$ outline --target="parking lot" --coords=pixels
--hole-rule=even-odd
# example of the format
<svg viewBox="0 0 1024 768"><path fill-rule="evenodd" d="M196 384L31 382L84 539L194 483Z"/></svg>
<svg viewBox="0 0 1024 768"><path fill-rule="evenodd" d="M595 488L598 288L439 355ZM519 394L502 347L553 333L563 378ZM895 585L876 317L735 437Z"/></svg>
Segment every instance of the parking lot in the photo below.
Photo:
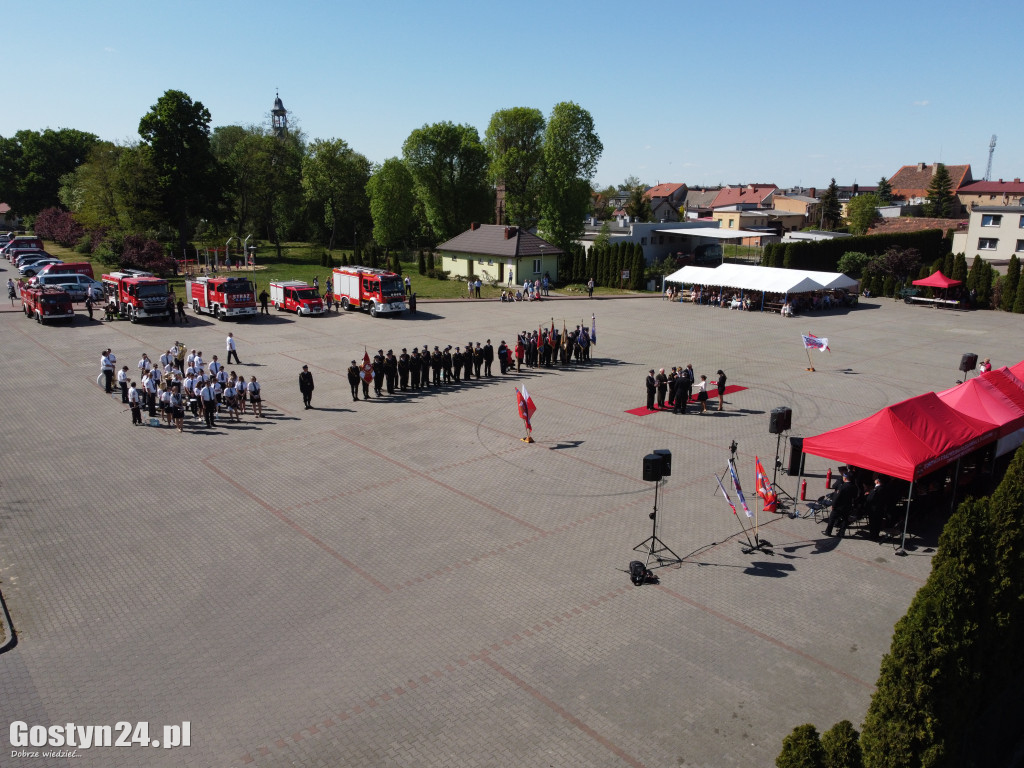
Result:
<svg viewBox="0 0 1024 768"><path fill-rule="evenodd" d="M829 539L810 516L759 515L760 531L775 553L743 553L744 533L716 489L734 439L748 501L753 504L754 456L771 468L777 444L767 425L772 407L793 408L793 435L816 435L905 398L954 385L962 352L975 352L998 367L1024 359L1024 317L998 312L953 313L869 298L848 312L793 318L632 298L507 305L489 301L421 302L417 314L386 320L351 312L309 319L277 314L235 324L191 316L188 326L77 320L70 326L39 326L5 305L0 313L3 449L0 458L0 588L18 639L0 658L3 765L12 764L9 723L101 725L146 721L153 737L167 724L191 723L191 745L170 749L135 746L79 749L76 766L264 766L762 766L772 764L784 736L798 723L862 722L893 626L928 575L941 520L911 518L908 556L863 538ZM96 387L101 351L109 346L132 371L143 351L155 358L177 340L222 359L228 330L238 339L239 374L259 376L268 418L202 430L188 419L182 435L167 427L133 427L121 401ZM453 387L352 403L344 370L368 351L515 339L516 331L589 322L596 313L597 341L591 366L531 371ZM726 412L706 415L626 414L643 403L646 370L688 363L711 380L719 367L743 390L727 397ZM625 572L635 546L650 535L654 485L641 479L641 460L655 448L673 452L673 471L659 498L659 537L685 560L680 567L659 569L660 584L634 588ZM535 402L534 445L523 443L513 387L524 382ZM315 375L314 410L303 410L296 377L305 363ZM800 333L828 337L832 353L812 353L816 371L809 373ZM829 462L808 456L810 495L823 494ZM780 474L779 484L796 496L796 479ZM66 758L40 758L31 765L62 764Z"/></svg>

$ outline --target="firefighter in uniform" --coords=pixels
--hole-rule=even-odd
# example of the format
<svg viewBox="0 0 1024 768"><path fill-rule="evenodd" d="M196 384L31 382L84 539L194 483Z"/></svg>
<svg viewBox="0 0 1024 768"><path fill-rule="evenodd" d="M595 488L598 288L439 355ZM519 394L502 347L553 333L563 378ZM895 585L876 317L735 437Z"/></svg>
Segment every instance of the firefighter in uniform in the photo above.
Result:
<svg viewBox="0 0 1024 768"><path fill-rule="evenodd" d="M411 377L410 387L414 391L420 390L420 378L421 362L418 348L414 347L413 352L409 360L409 369Z"/></svg>
<svg viewBox="0 0 1024 768"><path fill-rule="evenodd" d="M452 373L453 357L451 351L451 347L449 344L442 353L442 366L443 376L442 380L445 385L449 385L452 381Z"/></svg>
<svg viewBox="0 0 1024 768"><path fill-rule="evenodd" d="M452 353L453 380L456 384L460 383L461 377L461 372L464 364L463 361L463 354L460 347L456 347L454 353Z"/></svg>
<svg viewBox="0 0 1024 768"><path fill-rule="evenodd" d="M402 353L398 358L398 364L399 384L400 390L404 392L408 390L408 384L410 364L410 359L406 348L402 348Z"/></svg>
<svg viewBox="0 0 1024 768"><path fill-rule="evenodd" d="M382 350L378 350L378 354L374 356L371 366L374 374L374 389L376 397L381 397L384 384L384 358Z"/></svg>
<svg viewBox="0 0 1024 768"><path fill-rule="evenodd" d="M397 360L392 350L389 349L384 364L384 369L387 392L390 395L394 394L397 378L398 371L397 364Z"/></svg>
<svg viewBox="0 0 1024 768"><path fill-rule="evenodd" d="M483 349L484 370L485 376L489 378L492 377L492 366L494 358L494 349L489 338L487 339Z"/></svg>
<svg viewBox="0 0 1024 768"><path fill-rule="evenodd" d="M504 340L502 340L497 349L500 371L502 375L506 375L508 365L507 361L508 357L508 348Z"/></svg>
<svg viewBox="0 0 1024 768"><path fill-rule="evenodd" d="M431 357L428 346L424 343L421 354L421 389L430 385L429 379L431 366Z"/></svg>
<svg viewBox="0 0 1024 768"><path fill-rule="evenodd" d="M472 352L473 346L471 342L467 342L465 346L465 351L463 356L464 366L464 380L468 382L472 377L472 371L473 357Z"/></svg>
<svg viewBox="0 0 1024 768"><path fill-rule="evenodd" d="M439 348L435 346L431 357L432 383L434 387L440 387L441 383L441 372L443 361Z"/></svg>
<svg viewBox="0 0 1024 768"><path fill-rule="evenodd" d="M355 360L352 360L350 366L347 371L347 376L349 384L350 384L353 401L358 401L358 387L360 380L360 370Z"/></svg>
<svg viewBox="0 0 1024 768"><path fill-rule="evenodd" d="M475 378L479 380L481 377L481 371L484 360L483 351L480 342L477 342L473 351L473 366L475 374Z"/></svg>

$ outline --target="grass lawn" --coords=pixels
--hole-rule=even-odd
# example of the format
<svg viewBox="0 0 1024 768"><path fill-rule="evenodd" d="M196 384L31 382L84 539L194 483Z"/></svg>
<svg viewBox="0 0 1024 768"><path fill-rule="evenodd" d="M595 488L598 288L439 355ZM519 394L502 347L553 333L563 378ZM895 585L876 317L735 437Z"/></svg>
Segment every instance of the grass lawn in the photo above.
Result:
<svg viewBox="0 0 1024 768"><path fill-rule="evenodd" d="M330 282L331 269L320 265L321 246L304 243L283 243L280 259L273 245L262 243L257 253L255 274L251 269L223 271L219 274L255 276L257 294L271 282L282 280L301 280L310 284L318 276L322 292ZM413 251L401 258L402 274L410 277L412 288L418 299L449 299L467 297L466 281L432 279L419 274L417 252ZM46 242L46 251L66 262L88 261L92 263L96 279L112 269L98 261L51 242ZM184 296L184 275L168 277L169 284L177 296ZM481 298L499 298L503 287L483 284L481 288ZM564 294L586 294L586 286L581 284L566 286L553 292ZM619 295L637 292L610 288L596 287L594 295ZM334 251L333 255L336 263L340 262L342 255L350 255L351 251Z"/></svg>

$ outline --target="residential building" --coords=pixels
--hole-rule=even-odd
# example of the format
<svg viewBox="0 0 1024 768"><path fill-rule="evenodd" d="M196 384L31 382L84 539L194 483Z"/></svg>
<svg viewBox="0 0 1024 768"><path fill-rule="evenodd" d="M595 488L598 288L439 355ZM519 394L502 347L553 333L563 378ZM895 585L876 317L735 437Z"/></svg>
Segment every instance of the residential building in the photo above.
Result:
<svg viewBox="0 0 1024 768"><path fill-rule="evenodd" d="M778 241L778 236L774 228L769 227L770 210L715 210L712 215L712 220L719 222L719 229L750 232L754 231L765 233L760 235L743 238L738 244L744 245L761 246L769 242Z"/></svg>
<svg viewBox="0 0 1024 768"><path fill-rule="evenodd" d="M962 187L957 191L957 195L963 208L968 211L974 206L1015 206L1024 205L1024 185L1018 177L1011 182L1001 180L995 181L979 181L968 184Z"/></svg>
<svg viewBox="0 0 1024 768"><path fill-rule="evenodd" d="M513 284L519 284L528 279L537 279L547 275L552 282L558 280L558 257L562 254L561 250L536 235L517 227L473 223L470 229L436 247L440 258L440 268L449 272L453 278L464 279L474 274L483 281L495 281L500 284L507 283L511 272Z"/></svg>
<svg viewBox="0 0 1024 768"><path fill-rule="evenodd" d="M795 193L776 193L773 197L773 206L775 210L801 214L807 223L812 224L819 223L820 199L814 196ZM787 231L794 227L786 227Z"/></svg>
<svg viewBox="0 0 1024 768"><path fill-rule="evenodd" d="M926 202L933 177L938 167L938 163L930 165L920 163L902 166L889 180L894 200L902 201L907 205L919 205ZM971 169L969 165L945 165L951 181L951 191L954 195L952 216L960 216L963 210L959 200L956 196L960 188L972 182Z"/></svg>
<svg viewBox="0 0 1024 768"><path fill-rule="evenodd" d="M977 255L989 261L1008 261L1012 254L1024 259L1024 205L1008 206L976 206L971 209L966 232L954 232L952 249L954 253L964 253L969 262Z"/></svg>
<svg viewBox="0 0 1024 768"><path fill-rule="evenodd" d="M663 260L666 256L679 257L693 255L706 249L710 246L717 247L720 239L713 235L701 237L701 231L718 233L718 222L707 220L668 223L658 223L644 222L626 223L622 226L613 225L609 234L609 243L636 243L642 247L646 263L650 264ZM600 226L588 226L584 235L578 242L588 251L600 233ZM722 252L719 246L718 253Z"/></svg>
<svg viewBox="0 0 1024 768"><path fill-rule="evenodd" d="M772 208L772 199L778 188L775 184L749 184L735 187L727 186L719 191L710 207L714 210L724 209L741 210L748 210L758 208Z"/></svg>
<svg viewBox="0 0 1024 768"><path fill-rule="evenodd" d="M710 217L712 204L720 191L720 187L708 188L688 188L683 201L681 211L681 217L690 220Z"/></svg>

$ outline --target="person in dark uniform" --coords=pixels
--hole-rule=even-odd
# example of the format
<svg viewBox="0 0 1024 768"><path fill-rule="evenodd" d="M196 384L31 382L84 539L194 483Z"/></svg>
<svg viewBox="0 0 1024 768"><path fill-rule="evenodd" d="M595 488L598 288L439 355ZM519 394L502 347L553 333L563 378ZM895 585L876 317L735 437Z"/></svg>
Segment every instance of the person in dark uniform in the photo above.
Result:
<svg viewBox="0 0 1024 768"><path fill-rule="evenodd" d="M350 385L353 401L358 401L358 388L360 380L360 369L355 360L352 360L350 366L347 370L347 377Z"/></svg>
<svg viewBox="0 0 1024 768"><path fill-rule="evenodd" d="M677 368L677 375L675 381L675 393L673 399L673 413L678 414L685 414L689 395L690 382L689 373L686 368L681 366Z"/></svg>
<svg viewBox="0 0 1024 768"><path fill-rule="evenodd" d="M502 339L497 349L497 353L501 375L505 375L507 372L508 362L508 349L505 341Z"/></svg>
<svg viewBox="0 0 1024 768"><path fill-rule="evenodd" d="M382 396L382 391L384 384L384 356L382 350L378 350L377 356L375 355L371 364L374 376L374 390L375 394L378 398Z"/></svg>
<svg viewBox="0 0 1024 768"><path fill-rule="evenodd" d="M414 293L410 295L408 305L409 303L409 309L411 314L416 314L416 294Z"/></svg>
<svg viewBox="0 0 1024 768"><path fill-rule="evenodd" d="M299 375L299 386L305 408L311 410L311 400L314 389L313 377L307 365L303 365L302 371Z"/></svg>
<svg viewBox="0 0 1024 768"><path fill-rule="evenodd" d="M384 364L384 370L387 393L390 395L394 394L397 381L398 371L397 359L392 350L389 349Z"/></svg>
<svg viewBox="0 0 1024 768"><path fill-rule="evenodd" d="M431 355L430 365L432 374L432 384L435 388L439 388L441 385L441 373L443 362L442 356L438 346L435 345L434 349Z"/></svg>
<svg viewBox="0 0 1024 768"><path fill-rule="evenodd" d="M430 385L431 357L428 346L424 343L421 353L421 371L420 388L422 389Z"/></svg>
<svg viewBox="0 0 1024 768"><path fill-rule="evenodd" d="M692 395L692 390L695 380L692 364L688 364L686 367L680 370L680 377L683 379L681 392L684 398L683 407L684 414Z"/></svg>
<svg viewBox="0 0 1024 768"><path fill-rule="evenodd" d="M647 394L646 406L649 411L654 410L655 395L657 387L657 383L654 369L650 369L646 381L646 396Z"/></svg>
<svg viewBox="0 0 1024 768"><path fill-rule="evenodd" d="M259 295L260 307L261 307L260 312L262 314L268 314L268 302L269 296L266 290L267 289L263 289Z"/></svg>
<svg viewBox="0 0 1024 768"><path fill-rule="evenodd" d="M455 351L451 356L452 363L453 381L457 384L461 382L461 372L464 364L463 359L463 354L460 347L455 347Z"/></svg>
<svg viewBox="0 0 1024 768"><path fill-rule="evenodd" d="M481 377L481 371L484 360L483 351L480 343L476 342L475 348L473 350L473 354L472 361L475 374L475 378L479 380Z"/></svg>
<svg viewBox="0 0 1024 768"><path fill-rule="evenodd" d="M463 356L464 366L464 380L468 382L472 377L472 368L473 360L472 351L473 347L471 342L467 342Z"/></svg>
<svg viewBox="0 0 1024 768"><path fill-rule="evenodd" d="M452 375L453 357L451 351L451 345L448 345L442 353L442 366L443 376L442 380L445 385L449 385L452 381Z"/></svg>
<svg viewBox="0 0 1024 768"><path fill-rule="evenodd" d="M183 300L180 297L177 302L177 310L179 319L182 324L186 324L189 322L187 317L185 313L185 305Z"/></svg>
<svg viewBox="0 0 1024 768"><path fill-rule="evenodd" d="M727 376L720 368L717 372L718 378L716 388L717 386L717 391L719 404L718 409L720 411L724 410L724 398Z"/></svg>
<svg viewBox="0 0 1024 768"><path fill-rule="evenodd" d="M409 360L409 370L411 379L410 386L412 391L416 391L420 390L420 380L421 362L418 348L414 347L413 352Z"/></svg>
<svg viewBox="0 0 1024 768"><path fill-rule="evenodd" d="M494 358L494 349L489 338L487 339L483 348L484 370L484 374L487 378L492 377L492 366Z"/></svg>
<svg viewBox="0 0 1024 768"><path fill-rule="evenodd" d="M402 353L398 358L399 387L402 392L408 391L408 386L410 362L410 357L407 352L407 348L403 348Z"/></svg>
<svg viewBox="0 0 1024 768"><path fill-rule="evenodd" d="M850 514L857 495L857 487L852 481L849 472L842 474L842 481L837 490L825 531L825 536L831 536L834 527L838 526L838 537L842 538L849 521Z"/></svg>
<svg viewBox="0 0 1024 768"><path fill-rule="evenodd" d="M657 407L663 410L666 396L668 380L664 368L661 368L655 378L656 381Z"/></svg>
<svg viewBox="0 0 1024 768"><path fill-rule="evenodd" d="M880 477L876 475L871 489L864 500L867 511L869 524L869 536L873 541L878 541L882 526L886 521L888 502L888 496L887 489Z"/></svg>

